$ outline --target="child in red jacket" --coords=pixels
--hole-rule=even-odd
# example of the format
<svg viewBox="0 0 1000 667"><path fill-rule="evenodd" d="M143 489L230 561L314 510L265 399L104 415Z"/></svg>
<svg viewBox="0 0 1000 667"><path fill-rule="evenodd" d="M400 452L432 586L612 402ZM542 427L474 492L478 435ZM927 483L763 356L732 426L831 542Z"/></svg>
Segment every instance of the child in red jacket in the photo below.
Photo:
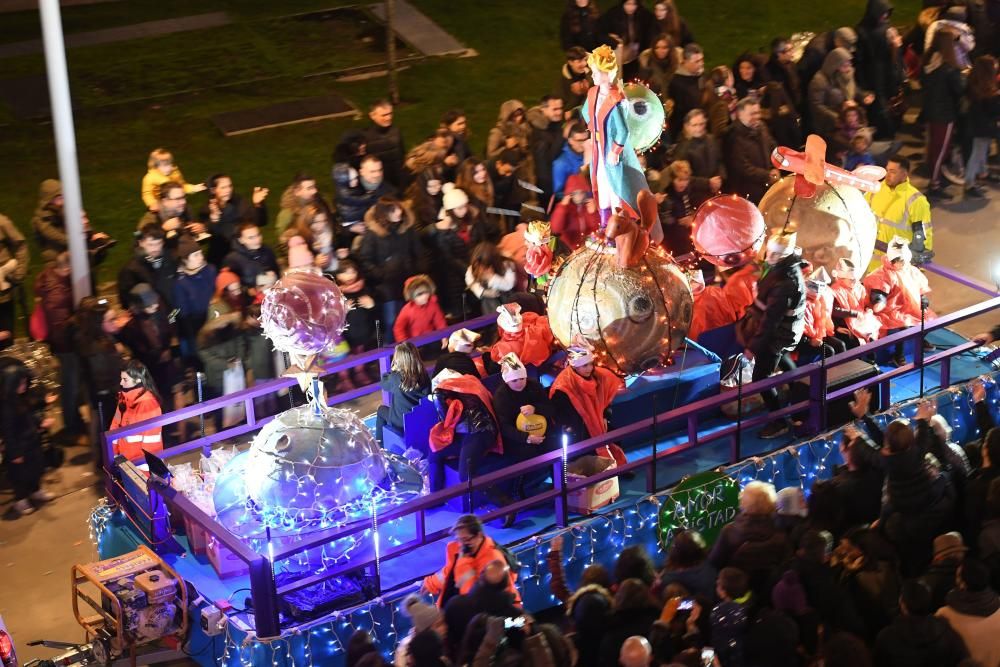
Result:
<svg viewBox="0 0 1000 667"><path fill-rule="evenodd" d="M411 277L404 282L403 295L406 303L401 310L393 326L393 332L396 342L402 342L411 338L445 328L446 324L444 314L435 295L436 287L431 278L423 273Z"/></svg>
<svg viewBox="0 0 1000 667"><path fill-rule="evenodd" d="M596 231L600 223L600 215L592 196L588 179L580 174L572 174L567 180L565 188L566 195L553 209L550 220L552 233L556 235L573 251L582 245L591 232Z"/></svg>

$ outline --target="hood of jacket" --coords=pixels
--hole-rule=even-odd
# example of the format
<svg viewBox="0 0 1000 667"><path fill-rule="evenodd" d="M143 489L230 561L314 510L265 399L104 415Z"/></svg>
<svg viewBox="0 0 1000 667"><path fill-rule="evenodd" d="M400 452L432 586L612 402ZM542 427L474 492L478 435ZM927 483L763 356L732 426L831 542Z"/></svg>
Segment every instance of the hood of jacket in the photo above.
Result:
<svg viewBox="0 0 1000 667"><path fill-rule="evenodd" d="M590 181L581 174L579 173L573 173L567 179L563 191L566 193L570 193L578 191L590 192L591 188Z"/></svg>
<svg viewBox="0 0 1000 667"><path fill-rule="evenodd" d="M851 61L852 57L851 52L842 47L837 47L829 52L824 59L821 69L822 73L826 76L828 80L832 80L838 69L846 62Z"/></svg>
<svg viewBox="0 0 1000 667"><path fill-rule="evenodd" d="M561 123L551 123L545 116L541 106L539 105L528 109L526 113L526 118L533 128L542 131L550 130L550 126L555 125L561 127Z"/></svg>
<svg viewBox="0 0 1000 667"><path fill-rule="evenodd" d="M376 207L370 207L364 216L364 222L366 230L371 232L381 238L388 237L391 231L377 221L376 222L374 212ZM409 207L401 204L401 208L403 212L403 217L396 232L404 232L412 227L415 223L414 216Z"/></svg>
<svg viewBox="0 0 1000 667"><path fill-rule="evenodd" d="M498 116L498 123L504 123L510 121L513 113L519 109L526 112L526 106L520 101L516 99L511 99L502 103Z"/></svg>
<svg viewBox="0 0 1000 667"><path fill-rule="evenodd" d="M893 8L891 3L887 0L868 0L864 15L859 25L869 28L873 28L878 26L882 16Z"/></svg>
<svg viewBox="0 0 1000 667"><path fill-rule="evenodd" d="M62 194L62 190L61 181L54 179L46 179L40 184L37 208L42 209L46 207L55 197Z"/></svg>

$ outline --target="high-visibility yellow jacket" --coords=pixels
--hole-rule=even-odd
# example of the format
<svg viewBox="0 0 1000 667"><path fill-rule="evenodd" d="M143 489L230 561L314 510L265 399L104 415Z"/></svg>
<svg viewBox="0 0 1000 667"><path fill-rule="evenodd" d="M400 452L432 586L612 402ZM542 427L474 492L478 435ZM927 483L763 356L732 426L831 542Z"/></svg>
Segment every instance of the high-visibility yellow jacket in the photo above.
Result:
<svg viewBox="0 0 1000 667"><path fill-rule="evenodd" d="M884 253L884 249L895 235L910 241L913 237L913 224L919 222L923 223L925 238L925 249L933 250L933 237L930 206L926 197L907 180L894 188L890 187L883 181L879 191L865 195L878 221L878 226L876 250L868 269L869 273L881 267L881 257Z"/></svg>

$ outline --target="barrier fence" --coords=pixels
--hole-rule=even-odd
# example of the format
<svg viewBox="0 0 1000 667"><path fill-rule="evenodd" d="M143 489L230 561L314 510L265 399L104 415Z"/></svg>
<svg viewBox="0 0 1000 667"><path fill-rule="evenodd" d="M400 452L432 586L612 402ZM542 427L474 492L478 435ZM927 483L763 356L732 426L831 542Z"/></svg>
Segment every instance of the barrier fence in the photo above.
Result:
<svg viewBox="0 0 1000 667"><path fill-rule="evenodd" d="M273 564L305 551L365 531L372 525L363 520L275 551L272 559L256 552L177 491L153 480L148 483L151 502L161 498L175 511L203 528L248 565L257 636L268 637L279 635L278 597L384 561L448 536L448 530L427 531L427 512L455 499L543 469L550 470L554 487L482 516L485 522L509 513L552 504L558 526L569 525L568 495L602 481L626 473L644 474L648 492L657 492L656 463L705 443L729 440L731 464L741 460L741 434L777 418L807 412L810 432L820 432L826 427L826 404L864 387L877 386L884 407L889 405L890 381L915 371L922 373L929 367L939 365L941 388L950 385L952 359L977 347L972 341L929 355L922 347L926 334L1000 309L1000 296L995 298L888 336L877 341L767 379L739 386L736 393L728 392L645 418L629 425L469 480L461 485L435 492L379 513L380 524L413 516L416 536L383 552L351 559L349 563L330 567L278 588L275 584ZM293 378L280 378L231 395L217 398L104 434L105 468L109 495L121 504L123 489L117 484L111 444L114 440L158 426L166 426L240 403L246 407L246 423L165 450L162 456L168 460L198 448L208 455L213 443L256 431L273 417L257 419L253 409L254 399L274 395L297 384ZM796 381L809 383L809 397L776 411L749 417L737 416L735 424L707 433L699 433L703 421L716 416L723 405ZM570 459L626 437L641 435L653 437L653 454L583 479L568 481L566 471ZM914 362L827 393L827 374L829 369L902 344L913 343ZM381 371L387 373L393 349L385 348L347 358L323 370L324 377L352 367L377 361ZM496 321L491 314L410 341L419 346L432 343L461 328L481 329ZM667 434L666 425L685 425L687 440L660 452L655 437ZM331 397L329 404L338 404L378 391L377 383ZM169 536L147 535L152 542Z"/></svg>

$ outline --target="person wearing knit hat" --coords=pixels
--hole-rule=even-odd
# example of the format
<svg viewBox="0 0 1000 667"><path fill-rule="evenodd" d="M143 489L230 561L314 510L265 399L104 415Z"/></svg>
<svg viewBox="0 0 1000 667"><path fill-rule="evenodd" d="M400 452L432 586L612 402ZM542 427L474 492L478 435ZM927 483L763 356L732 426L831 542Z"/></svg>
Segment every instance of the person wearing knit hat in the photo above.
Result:
<svg viewBox="0 0 1000 667"><path fill-rule="evenodd" d="M547 317L530 312L523 312L520 303L512 302L497 307L498 316L497 320L499 339L491 349L490 356L494 362L498 362L507 354L514 353L524 364L537 367L543 364L551 355L555 346L554 336L551 331Z"/></svg>
<svg viewBox="0 0 1000 667"><path fill-rule="evenodd" d="M288 266L289 270L304 269L311 269L314 265L314 256L305 239L301 236L296 235L289 238L287 243L288 251Z"/></svg>
<svg viewBox="0 0 1000 667"><path fill-rule="evenodd" d="M550 389L550 394L556 414L560 416L560 424L567 431L572 442L577 442L607 433L607 425L604 414L617 394L624 386L623 380L609 370L596 365L593 346L578 334L567 349L567 365L556 377ZM598 447L596 453L600 456L613 459L619 465L623 465L627 460L622 449L616 443Z"/></svg>
<svg viewBox="0 0 1000 667"><path fill-rule="evenodd" d="M410 595L403 601L400 611L411 620L411 629L399 643L395 652L394 665L408 665L409 645L415 635L428 630L436 632L444 640L447 630L443 613L435 606L427 603L417 595Z"/></svg>
<svg viewBox="0 0 1000 667"><path fill-rule="evenodd" d="M958 569L969 550L964 544L961 534L957 532L948 532L935 537L933 541L933 555L931 563L920 579L927 587L931 593L932 607L934 611L944 605L947 594L955 586L955 576Z"/></svg>
<svg viewBox="0 0 1000 667"><path fill-rule="evenodd" d="M907 240L896 235L889 243L880 267L864 278L863 283L869 292L869 299L873 311L880 322L880 338L902 329L918 325L937 316L928 308L931 289L925 275L910 262L912 255ZM895 348L893 360L897 366L905 365L906 361L901 343Z"/></svg>
<svg viewBox="0 0 1000 667"><path fill-rule="evenodd" d="M393 325L393 334L396 342L400 342L445 328L446 322L444 315L435 293L436 287L432 279L426 273L409 277L404 283L403 295L406 302L400 311Z"/></svg>
<svg viewBox="0 0 1000 667"><path fill-rule="evenodd" d="M794 364L788 356L798 345L802 338L805 321L806 300L804 279L801 264L801 256L796 247L796 233L782 230L771 236L767 243L763 266L758 280L756 297L737 327L738 338L744 347L744 356L754 360L753 382L770 377L780 367L793 368ZM771 421L758 433L763 439L775 438L787 433L791 425L788 417ZM776 412L782 407L776 387L761 394L770 412Z"/></svg>
<svg viewBox="0 0 1000 667"><path fill-rule="evenodd" d="M174 305L177 311L177 322L181 359L186 366L200 368L200 361L197 353L196 340L198 332L205 323L208 306L215 293L215 285L218 272L215 266L207 263L201 247L191 236L185 235L180 238L177 248L177 257L179 268L174 285Z"/></svg>
<svg viewBox="0 0 1000 667"><path fill-rule="evenodd" d="M879 335L880 325L871 308L866 290L859 278L855 264L849 258L841 258L832 273L834 280L830 287L834 298L833 318L837 337L844 342L847 349L852 349L864 343L874 341Z"/></svg>
<svg viewBox="0 0 1000 667"><path fill-rule="evenodd" d="M806 283L806 303L803 338L798 347L798 363L808 363L822 356L827 357L847 350L844 342L835 336L836 331L833 320L834 304L833 294L829 286L831 279L825 267L821 266L807 276Z"/></svg>
<svg viewBox="0 0 1000 667"><path fill-rule="evenodd" d="M501 374L504 382L494 391L493 401L504 445L505 455L516 461L522 461L559 447L555 410L548 393L538 380L529 376L528 370L515 353L509 353L500 360ZM523 496L524 485L544 480L548 473L542 470L542 476L534 475L529 479L521 478L516 481L516 490Z"/></svg>

